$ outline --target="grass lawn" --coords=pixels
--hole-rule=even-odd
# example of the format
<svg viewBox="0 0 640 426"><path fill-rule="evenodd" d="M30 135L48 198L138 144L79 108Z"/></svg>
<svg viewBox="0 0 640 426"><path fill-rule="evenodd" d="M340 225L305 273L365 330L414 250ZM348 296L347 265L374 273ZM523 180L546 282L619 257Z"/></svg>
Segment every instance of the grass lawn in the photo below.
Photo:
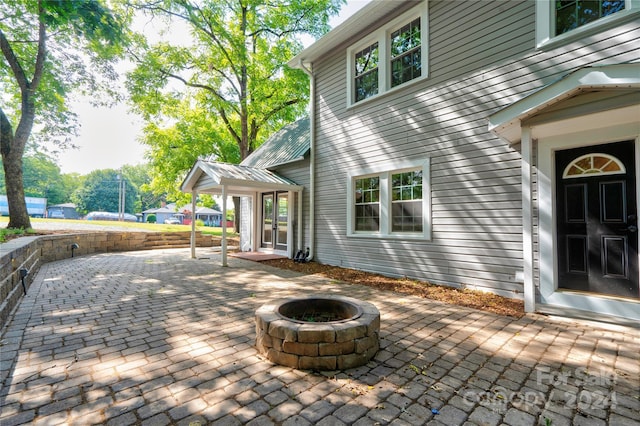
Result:
<svg viewBox="0 0 640 426"><path fill-rule="evenodd" d="M187 232L191 230L191 225L180 225L134 222L105 221L93 220L89 221L80 219L76 220L72 219L49 219L31 218L31 223L35 230L7 230L6 227L9 221L9 217L5 216L0 216L0 242L5 241L8 236L37 234L38 223L54 223L64 225L68 225L69 229L73 229L73 225L76 224L95 226L97 231L101 227L111 227L115 226L123 228L141 229L158 232ZM206 227L197 227L197 230L206 235L222 236L222 227ZM236 236L236 234L227 229L227 235L230 237Z"/></svg>

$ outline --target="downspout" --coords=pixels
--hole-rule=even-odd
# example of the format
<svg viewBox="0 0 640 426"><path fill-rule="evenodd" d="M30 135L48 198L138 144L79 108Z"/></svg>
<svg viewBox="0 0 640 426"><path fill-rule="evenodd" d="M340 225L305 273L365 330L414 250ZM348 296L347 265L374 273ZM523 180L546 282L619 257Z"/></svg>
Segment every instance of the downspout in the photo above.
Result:
<svg viewBox="0 0 640 426"><path fill-rule="evenodd" d="M302 203L303 197L303 190L301 189L297 191L298 195L298 201L297 206L298 204L297 215L297 247L301 250L303 243L303 201Z"/></svg>
<svg viewBox="0 0 640 426"><path fill-rule="evenodd" d="M299 64L300 68L310 77L310 109L309 113L310 121L310 185L309 193L310 201L309 224L310 235L309 248L309 254L306 259L307 262L312 260L314 258L315 248L315 79L312 70L306 67L302 59L300 59ZM311 69L313 66L311 63Z"/></svg>

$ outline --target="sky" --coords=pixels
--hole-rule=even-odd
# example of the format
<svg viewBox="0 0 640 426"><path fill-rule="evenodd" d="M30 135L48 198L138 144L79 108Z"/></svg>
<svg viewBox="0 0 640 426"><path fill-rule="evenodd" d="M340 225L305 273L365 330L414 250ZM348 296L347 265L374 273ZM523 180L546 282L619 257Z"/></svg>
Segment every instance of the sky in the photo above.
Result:
<svg viewBox="0 0 640 426"><path fill-rule="evenodd" d="M123 103L111 108L91 106L90 99L86 98L73 103L71 108L77 114L80 125L78 136L72 139L72 143L79 148L66 150L56 157L62 173L77 173L84 176L94 170L103 169L117 169L124 165L137 165L145 162L144 153L146 147L138 142L142 134L141 130L143 122L136 114L129 111L129 107ZM347 5L343 6L339 16L332 18L330 26L335 27L369 2L369 0L348 0Z"/></svg>

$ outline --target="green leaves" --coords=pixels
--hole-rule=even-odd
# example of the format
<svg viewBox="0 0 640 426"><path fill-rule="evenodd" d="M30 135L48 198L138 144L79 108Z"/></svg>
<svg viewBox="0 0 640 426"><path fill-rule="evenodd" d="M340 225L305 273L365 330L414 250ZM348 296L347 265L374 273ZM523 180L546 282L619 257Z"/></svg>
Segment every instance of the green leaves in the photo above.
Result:
<svg viewBox="0 0 640 426"><path fill-rule="evenodd" d="M6 181L8 202L12 207L8 228L30 228L30 222L24 199L24 186L22 180L22 158L28 141L34 128L56 141L64 145L64 136L74 131L76 125L75 116L67 107L66 101L69 94L80 87L87 87L93 94L101 88L109 92L111 82L116 76L110 62L121 52L127 41L125 25L127 21L126 14L117 14L101 0L9 0L0 3L0 49L2 53L0 64L0 81L2 88L0 111L2 126L0 143L5 174L14 178Z"/></svg>
<svg viewBox="0 0 640 426"><path fill-rule="evenodd" d="M172 191L175 197L179 196L177 188L197 158L212 156L220 160L237 163L245 158L275 131L305 114L308 100L308 78L302 71L289 69L285 64L303 48L297 36L304 34L319 36L328 30L328 17L337 12L345 0L321 0L275 1L249 0L229 2L214 1L160 0L151 3L140 0L137 6L157 22L159 17L166 19L169 26L188 28L191 40L165 40L153 42L138 37L133 56L138 66L128 76L127 86L136 109L142 112L149 125L145 129L144 143L151 147L150 156L153 169L164 176L155 176L153 185L156 190Z"/></svg>
<svg viewBox="0 0 640 426"><path fill-rule="evenodd" d="M65 136L73 133L77 118L67 107L68 96L74 91L84 88L89 92L97 94L101 91L112 94L113 80L117 78L112 62L123 54L124 47L129 42L127 28L129 17L124 9L108 8L103 0L14 0L0 3L0 30L7 40L6 51L0 61L0 83L2 83L4 95L1 106L16 128L25 111L20 111L24 94L19 80L23 77L33 91L37 131L64 144ZM39 32L42 26L44 30L44 39ZM17 68L22 71L23 75L16 75ZM39 73L42 77L34 80ZM11 51L12 59L7 56ZM11 60L15 60L15 64L11 65Z"/></svg>

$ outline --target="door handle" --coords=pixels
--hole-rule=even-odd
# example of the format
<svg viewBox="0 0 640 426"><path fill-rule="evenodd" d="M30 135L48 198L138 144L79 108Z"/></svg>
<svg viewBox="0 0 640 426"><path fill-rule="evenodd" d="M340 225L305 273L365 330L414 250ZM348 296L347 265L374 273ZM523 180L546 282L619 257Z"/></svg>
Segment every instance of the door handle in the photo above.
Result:
<svg viewBox="0 0 640 426"><path fill-rule="evenodd" d="M636 231L638 230L637 226L633 225L631 225L627 227L627 230L632 233L638 232Z"/></svg>

